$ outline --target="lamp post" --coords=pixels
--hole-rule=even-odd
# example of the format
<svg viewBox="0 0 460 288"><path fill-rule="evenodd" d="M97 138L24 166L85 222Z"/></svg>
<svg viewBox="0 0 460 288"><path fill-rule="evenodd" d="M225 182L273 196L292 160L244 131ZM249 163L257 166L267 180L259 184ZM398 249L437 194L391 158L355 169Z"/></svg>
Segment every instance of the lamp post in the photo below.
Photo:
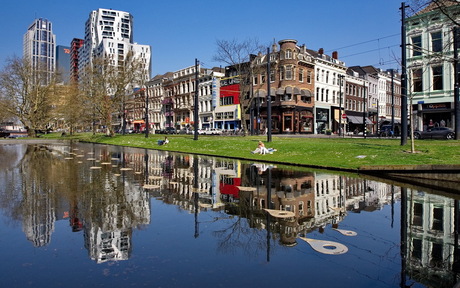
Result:
<svg viewBox="0 0 460 288"><path fill-rule="evenodd" d="M342 86L343 78L346 76L344 75L339 74L338 76L339 78L339 136L341 136L345 134L344 131L344 129L342 129L342 92Z"/></svg>
<svg viewBox="0 0 460 288"><path fill-rule="evenodd" d="M366 88L367 88L365 84L364 86L363 105L363 137L366 138L366 101L367 103Z"/></svg>
<svg viewBox="0 0 460 288"><path fill-rule="evenodd" d="M268 46L267 51L267 142L271 142L272 140L272 128L271 109L271 104L270 85L270 49Z"/></svg>
<svg viewBox="0 0 460 288"><path fill-rule="evenodd" d="M148 138L149 136L149 111L148 107L149 103L149 98L148 87L146 84L145 94L146 92L145 103L145 138Z"/></svg>
<svg viewBox="0 0 460 288"><path fill-rule="evenodd" d="M194 140L198 140L198 82L199 84L198 78L199 74L198 71L199 67L199 63L198 59L195 59L195 88L194 107Z"/></svg>

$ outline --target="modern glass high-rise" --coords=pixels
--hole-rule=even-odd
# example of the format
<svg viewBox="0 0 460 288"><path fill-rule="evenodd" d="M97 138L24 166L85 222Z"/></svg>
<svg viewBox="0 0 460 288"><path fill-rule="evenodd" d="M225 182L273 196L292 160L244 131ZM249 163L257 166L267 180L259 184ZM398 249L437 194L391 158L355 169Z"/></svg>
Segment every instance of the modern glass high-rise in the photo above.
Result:
<svg viewBox="0 0 460 288"><path fill-rule="evenodd" d="M55 71L56 65L56 37L52 29L52 24L49 20L38 18L29 26L27 31L24 35L23 40L23 56L24 60L29 61L32 68L36 71L45 72L46 78L49 81Z"/></svg>

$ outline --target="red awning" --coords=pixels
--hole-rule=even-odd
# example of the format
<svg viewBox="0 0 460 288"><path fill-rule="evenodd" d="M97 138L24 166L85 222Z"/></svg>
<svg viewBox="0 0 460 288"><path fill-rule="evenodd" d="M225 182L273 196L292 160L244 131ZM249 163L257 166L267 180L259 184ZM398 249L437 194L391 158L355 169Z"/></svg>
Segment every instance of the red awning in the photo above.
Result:
<svg viewBox="0 0 460 288"><path fill-rule="evenodd" d="M136 124L143 124L146 122L143 120L135 120L131 123Z"/></svg>

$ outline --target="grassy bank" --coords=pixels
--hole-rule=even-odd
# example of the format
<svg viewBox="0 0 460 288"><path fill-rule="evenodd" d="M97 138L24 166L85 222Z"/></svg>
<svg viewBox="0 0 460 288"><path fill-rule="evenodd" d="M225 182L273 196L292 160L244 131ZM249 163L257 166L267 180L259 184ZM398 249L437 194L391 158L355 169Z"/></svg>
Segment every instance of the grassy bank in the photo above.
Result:
<svg viewBox="0 0 460 288"><path fill-rule="evenodd" d="M433 140L416 140L415 145L416 153L410 153L410 140L406 146L400 146L400 139L356 138L301 138L273 136L271 143L266 143L267 136L226 137L222 136L200 136L195 141L193 135L169 135L170 143L164 146L158 146L157 140L163 139L165 135L150 135L148 139L142 134L120 135L113 137L107 137L102 135L80 134L73 136L62 137L52 134L48 134L43 138L74 139L85 141L106 144L172 151L248 159L294 164L351 169L356 169L361 166L374 165L409 165L432 164L460 164L460 141L456 140L451 141ZM272 154L266 155L250 154L256 148L258 139L264 141L267 148L274 148L278 150Z"/></svg>

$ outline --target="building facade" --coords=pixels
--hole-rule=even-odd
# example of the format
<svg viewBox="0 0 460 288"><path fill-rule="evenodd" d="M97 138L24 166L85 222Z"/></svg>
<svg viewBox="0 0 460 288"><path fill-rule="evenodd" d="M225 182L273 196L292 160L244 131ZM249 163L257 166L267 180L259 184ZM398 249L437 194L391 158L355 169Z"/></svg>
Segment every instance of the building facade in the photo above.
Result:
<svg viewBox="0 0 460 288"><path fill-rule="evenodd" d="M141 45L134 42L133 31L133 16L127 12L108 9L100 9L90 12L89 17L85 25L85 34L83 46L79 58L79 73L84 73L84 68L91 64L94 58L103 56L110 58L110 64L116 67L123 65L129 58L136 59L142 63L141 71L142 79L137 79L135 83L131 83L132 88L140 87L150 79L151 69L151 49L149 45Z"/></svg>
<svg viewBox="0 0 460 288"><path fill-rule="evenodd" d="M60 45L56 45L56 72L58 73L59 79L58 79L60 83L63 83L68 84L70 81L70 61L71 63L70 54L70 47Z"/></svg>
<svg viewBox="0 0 460 288"><path fill-rule="evenodd" d="M434 2L425 9L414 15L405 19L407 49L406 50L407 60L408 106L412 106L413 125L415 129L425 130L436 125L454 128L454 74L453 57L454 53L453 36L454 20L458 22L460 18L460 4L447 5L442 13Z"/></svg>
<svg viewBox="0 0 460 288"><path fill-rule="evenodd" d="M314 94L315 81L314 74L314 59L307 51L305 45L301 46L297 46L297 40L289 39L278 41L279 48L274 44L268 56L261 53L253 59L253 75L252 79L253 95L250 100L260 104L260 123L259 127L263 132L270 124L272 133L314 133L314 107L315 103ZM270 95L271 107L271 119L268 119L267 102L267 95ZM267 66L268 60L270 63L270 77L267 76ZM270 92L268 90L267 81L269 81Z"/></svg>
<svg viewBox="0 0 460 288"><path fill-rule="evenodd" d="M30 63L34 71L38 71L45 72L46 76L42 79L44 83L49 82L54 75L56 67L56 37L53 33L53 24L48 20L40 18L35 20L29 27L23 38L23 58Z"/></svg>
<svg viewBox="0 0 460 288"><path fill-rule="evenodd" d="M83 46L84 40L82 39L74 38L71 43L70 54L70 77L71 81L78 83L78 79L79 55L81 50L79 49Z"/></svg>

